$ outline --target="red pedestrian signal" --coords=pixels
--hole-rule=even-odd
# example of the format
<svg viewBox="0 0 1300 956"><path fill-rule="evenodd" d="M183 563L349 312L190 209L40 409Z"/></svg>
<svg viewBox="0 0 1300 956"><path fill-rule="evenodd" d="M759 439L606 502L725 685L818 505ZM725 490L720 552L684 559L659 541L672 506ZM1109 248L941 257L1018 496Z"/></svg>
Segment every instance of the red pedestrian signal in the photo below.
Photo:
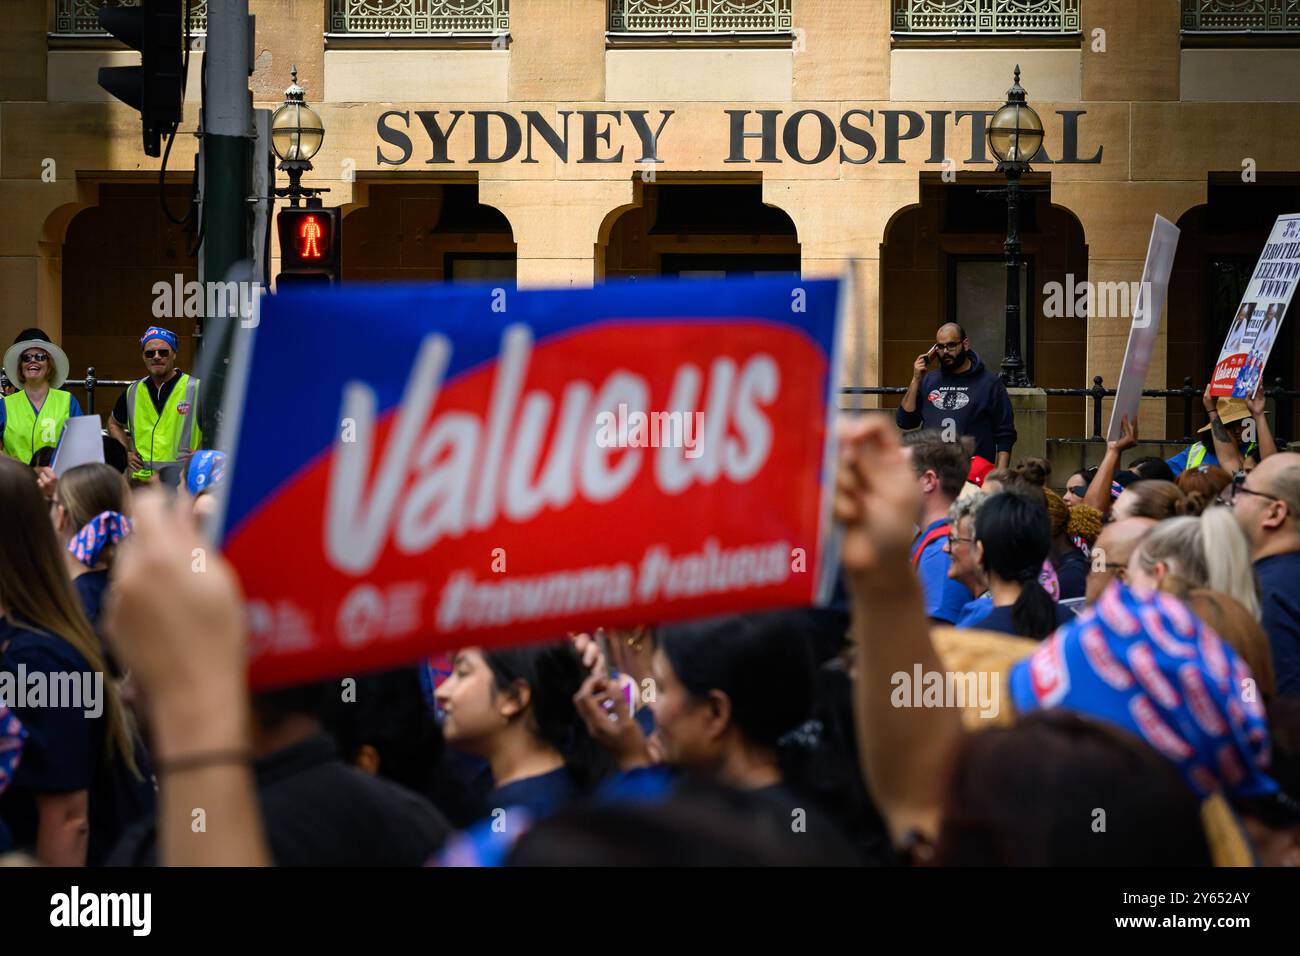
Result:
<svg viewBox="0 0 1300 956"><path fill-rule="evenodd" d="M302 282L335 283L339 281L339 212L337 208L313 207L287 207L278 213L277 223L280 241L281 269L277 279L277 287Z"/></svg>

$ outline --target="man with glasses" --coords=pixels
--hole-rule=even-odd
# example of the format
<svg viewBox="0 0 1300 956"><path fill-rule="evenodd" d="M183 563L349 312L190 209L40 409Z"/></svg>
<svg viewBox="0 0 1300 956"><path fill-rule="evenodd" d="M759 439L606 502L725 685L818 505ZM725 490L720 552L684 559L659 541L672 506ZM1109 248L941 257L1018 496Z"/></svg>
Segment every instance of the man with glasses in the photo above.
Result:
<svg viewBox="0 0 1300 956"><path fill-rule="evenodd" d="M936 345L915 360L911 382L895 417L899 427L906 430L922 427L941 430L955 428L956 434L974 439L974 454L991 462L999 469L1007 469L1017 436L1009 394L999 376L985 367L978 355L970 349L965 331L957 323L947 323L936 331ZM930 362L937 359L938 369L929 370Z"/></svg>
<svg viewBox="0 0 1300 956"><path fill-rule="evenodd" d="M951 624L957 620L963 608L974 596L965 584L949 576L950 558L948 547L952 526L949 520L949 512L962 489L970 466L970 457L962 442L946 442L938 431L928 429L904 435L904 445L910 449L910 459L922 497L920 511L916 517L918 529L911 551L911 562L922 585L927 615L934 623Z"/></svg>
<svg viewBox="0 0 1300 956"><path fill-rule="evenodd" d="M1132 555L1158 522L1148 517L1130 517L1106 522L1091 551L1091 567L1085 582L1085 600L1089 605L1097 600L1114 579L1126 582L1127 565Z"/></svg>
<svg viewBox="0 0 1300 956"><path fill-rule="evenodd" d="M115 404L108 426L110 434L126 447L132 481L147 482L162 468L173 465L185 466L194 452L202 445L202 435L198 423L199 379L177 370L177 337L171 331L155 326L147 329L140 341L148 375L130 385Z"/></svg>
<svg viewBox="0 0 1300 956"><path fill-rule="evenodd" d="M1250 545L1261 598L1261 623L1268 635L1273 658L1278 695L1300 693L1300 453L1278 453L1265 458L1248 474L1238 474L1223 493Z"/></svg>

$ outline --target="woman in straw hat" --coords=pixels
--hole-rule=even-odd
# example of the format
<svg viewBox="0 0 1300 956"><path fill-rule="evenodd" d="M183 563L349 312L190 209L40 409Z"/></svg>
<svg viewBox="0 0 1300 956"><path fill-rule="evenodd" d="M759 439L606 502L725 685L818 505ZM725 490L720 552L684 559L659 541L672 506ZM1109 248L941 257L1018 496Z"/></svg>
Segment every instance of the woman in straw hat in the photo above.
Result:
<svg viewBox="0 0 1300 956"><path fill-rule="evenodd" d="M4 355L3 368L10 382L19 387L19 391L6 397L0 405L0 438L4 453L28 465L40 448L56 447L66 421L82 414L79 404L71 394L61 389L68 376L69 362L65 353L41 329L31 328L23 331Z"/></svg>

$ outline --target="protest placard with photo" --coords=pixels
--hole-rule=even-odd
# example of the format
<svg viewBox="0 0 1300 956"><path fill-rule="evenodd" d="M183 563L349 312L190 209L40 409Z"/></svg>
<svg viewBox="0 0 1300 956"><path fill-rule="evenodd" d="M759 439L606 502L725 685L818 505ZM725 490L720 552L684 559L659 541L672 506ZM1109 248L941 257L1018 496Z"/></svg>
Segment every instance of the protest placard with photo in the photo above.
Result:
<svg viewBox="0 0 1300 956"><path fill-rule="evenodd" d="M590 289L527 291L479 286L380 287L290 292L267 299L232 368L232 416L251 408L236 425L222 526L224 549L238 571L249 603L254 685L274 685L393 665L448 648L526 643L597 625L612 627L815 602L830 580L828 470L833 445L830 416L836 407L841 284L768 278L744 281L613 283ZM286 389L283 363L289 354L300 373Z"/></svg>
<svg viewBox="0 0 1300 956"><path fill-rule="evenodd" d="M1275 223L1234 318L1215 366L1210 391L1213 396L1251 397L1262 382L1263 371L1300 277L1300 213L1279 216Z"/></svg>

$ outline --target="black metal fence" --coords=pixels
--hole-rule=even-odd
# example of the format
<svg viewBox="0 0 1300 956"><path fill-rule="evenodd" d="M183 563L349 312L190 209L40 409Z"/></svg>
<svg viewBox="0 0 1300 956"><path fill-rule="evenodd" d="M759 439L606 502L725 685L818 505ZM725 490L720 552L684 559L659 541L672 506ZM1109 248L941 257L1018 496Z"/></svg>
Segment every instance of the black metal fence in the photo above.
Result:
<svg viewBox="0 0 1300 956"><path fill-rule="evenodd" d="M1191 377L1185 377L1183 387L1168 389L1143 389L1142 396L1181 400L1183 433L1180 438L1158 439L1143 439L1143 444L1191 444L1204 411L1200 400L1205 387L1193 384ZM1092 434L1088 437L1066 438L1048 438L1049 443L1103 443L1103 399L1116 395L1116 390L1104 386L1102 376L1094 376L1091 388L1045 388L1048 397L1078 397L1091 399ZM1280 377L1264 389L1265 396L1275 403L1272 431L1276 436L1293 435L1294 403L1300 396L1300 390L1288 389ZM83 407L85 414L96 414L96 393L102 389L124 389L135 380L97 379L94 367L89 367L83 379L68 379L63 386L82 390L87 398ZM840 389L842 395L904 395L908 388L892 386L844 387Z"/></svg>
<svg viewBox="0 0 1300 956"><path fill-rule="evenodd" d="M1195 385L1190 377L1185 377L1183 387L1168 389L1143 389L1142 396L1180 400L1182 405L1182 436L1177 438L1157 439L1142 439L1143 444L1187 445L1196 440L1195 432L1203 423L1204 412L1202 402L1204 387ZM1094 376L1092 388L1045 388L1044 392L1050 397L1083 397L1091 400L1092 433L1089 437L1067 438L1049 438L1047 442L1057 444L1085 443L1103 443L1103 400L1116 395L1116 389L1104 387L1102 376ZM1293 435L1294 403L1300 396L1300 390L1288 389L1280 377L1264 389L1265 396L1274 402L1275 410L1271 425L1275 436ZM843 395L903 395L908 390L903 387L846 387L841 389Z"/></svg>

